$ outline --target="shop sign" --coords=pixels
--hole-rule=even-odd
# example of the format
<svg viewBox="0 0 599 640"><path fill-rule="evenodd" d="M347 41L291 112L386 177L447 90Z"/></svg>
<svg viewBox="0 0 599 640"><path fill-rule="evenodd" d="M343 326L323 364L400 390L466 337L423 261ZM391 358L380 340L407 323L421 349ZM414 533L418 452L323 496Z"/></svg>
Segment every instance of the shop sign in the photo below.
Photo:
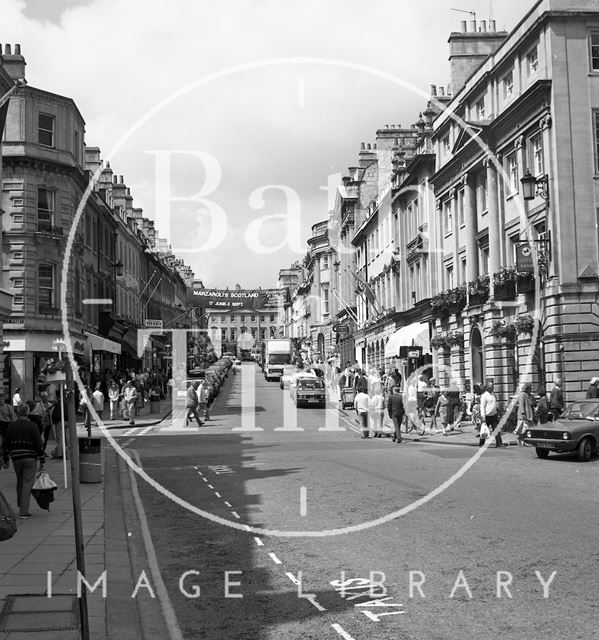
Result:
<svg viewBox="0 0 599 640"><path fill-rule="evenodd" d="M534 261L532 249L529 243L524 242L516 245L515 253L516 255L516 271L519 273L530 273L534 272Z"/></svg>
<svg viewBox="0 0 599 640"><path fill-rule="evenodd" d="M349 325L345 324L338 324L333 326L333 331L341 335L345 335L350 333L350 329Z"/></svg>
<svg viewBox="0 0 599 640"><path fill-rule="evenodd" d="M421 357L421 353L419 349L409 349L407 353L409 358L415 359L419 359Z"/></svg>
<svg viewBox="0 0 599 640"><path fill-rule="evenodd" d="M145 319L144 322L144 328L147 329L163 329L163 321L159 319Z"/></svg>

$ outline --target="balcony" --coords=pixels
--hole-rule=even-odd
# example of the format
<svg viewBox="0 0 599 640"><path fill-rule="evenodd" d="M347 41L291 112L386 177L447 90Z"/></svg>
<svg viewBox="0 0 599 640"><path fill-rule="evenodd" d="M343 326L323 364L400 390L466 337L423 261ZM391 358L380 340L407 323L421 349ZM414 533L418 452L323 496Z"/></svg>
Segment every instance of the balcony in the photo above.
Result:
<svg viewBox="0 0 599 640"><path fill-rule="evenodd" d="M38 233L42 233L54 236L63 237L64 233L62 227L54 226L44 222L38 222L38 227L37 229Z"/></svg>
<svg viewBox="0 0 599 640"><path fill-rule="evenodd" d="M41 315L59 315L61 311L60 310L59 308L45 304L39 304L38 309L38 313Z"/></svg>

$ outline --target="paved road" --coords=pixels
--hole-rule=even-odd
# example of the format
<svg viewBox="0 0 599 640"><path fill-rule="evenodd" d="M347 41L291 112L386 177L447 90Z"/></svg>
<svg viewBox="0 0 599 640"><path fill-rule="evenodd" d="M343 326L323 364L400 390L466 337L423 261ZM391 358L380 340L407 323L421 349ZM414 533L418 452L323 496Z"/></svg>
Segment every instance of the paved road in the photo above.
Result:
<svg viewBox="0 0 599 640"><path fill-rule="evenodd" d="M244 374L257 380L242 386L241 376L231 377L214 407L211 425L185 434L160 432L160 427L126 439L154 480L211 517L196 515L167 499L143 481L139 485L161 571L185 639L236 640L312 639L434 640L496 638L512 640L596 638L598 577L599 573L597 487L598 459L584 465L563 456L540 461L529 448L490 449L463 475L427 502L426 497L458 472L478 449L422 443L393 444L389 439L364 440L343 421L335 432L334 409L309 408L297 410L297 431L284 430L285 396L276 383L266 383L252 364L244 364ZM241 398L256 389L255 427L262 430L250 431L251 417L242 415ZM375 526L368 524L414 504L417 500L424 504L404 515ZM553 576L545 598L541 580L547 581ZM326 535L330 531L351 528L351 532ZM387 593L368 581L383 582ZM498 593L498 580L509 584ZM212 522L213 515L230 524Z"/></svg>

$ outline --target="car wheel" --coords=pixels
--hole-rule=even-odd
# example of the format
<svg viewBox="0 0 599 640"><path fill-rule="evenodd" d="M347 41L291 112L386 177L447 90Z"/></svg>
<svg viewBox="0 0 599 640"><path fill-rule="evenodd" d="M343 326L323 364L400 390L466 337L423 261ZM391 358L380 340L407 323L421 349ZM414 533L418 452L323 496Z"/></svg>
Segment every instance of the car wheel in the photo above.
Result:
<svg viewBox="0 0 599 640"><path fill-rule="evenodd" d="M591 439L588 437L584 437L581 441L578 446L577 451L578 459L581 461L586 462L590 459L593 452L593 445Z"/></svg>
<svg viewBox="0 0 599 640"><path fill-rule="evenodd" d="M548 458L549 454L549 450L537 447L536 449L535 447L536 454L539 458L544 459Z"/></svg>

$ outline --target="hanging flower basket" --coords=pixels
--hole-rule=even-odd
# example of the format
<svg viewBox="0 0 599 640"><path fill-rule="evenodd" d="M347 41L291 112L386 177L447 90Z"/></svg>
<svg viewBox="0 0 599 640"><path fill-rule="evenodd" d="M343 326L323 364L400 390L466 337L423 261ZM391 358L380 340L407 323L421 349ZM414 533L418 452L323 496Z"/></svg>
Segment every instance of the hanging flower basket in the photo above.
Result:
<svg viewBox="0 0 599 640"><path fill-rule="evenodd" d="M531 335L533 332L536 320L531 315L527 314L521 314L515 319L514 326L517 333L527 334Z"/></svg>
<svg viewBox="0 0 599 640"><path fill-rule="evenodd" d="M447 334L446 338L448 346L462 346L464 341L464 335L462 331L455 330Z"/></svg>
<svg viewBox="0 0 599 640"><path fill-rule="evenodd" d="M494 338L504 339L508 342L512 342L515 340L517 333L515 325L512 322L508 323L498 320L493 323L490 333Z"/></svg>
<svg viewBox="0 0 599 640"><path fill-rule="evenodd" d="M488 300L489 294L489 275L482 275L475 280L467 283L467 287L470 307L484 304Z"/></svg>
<svg viewBox="0 0 599 640"><path fill-rule="evenodd" d="M450 347L447 340L447 335L439 334L432 337L430 341L430 346L435 349L444 350Z"/></svg>

